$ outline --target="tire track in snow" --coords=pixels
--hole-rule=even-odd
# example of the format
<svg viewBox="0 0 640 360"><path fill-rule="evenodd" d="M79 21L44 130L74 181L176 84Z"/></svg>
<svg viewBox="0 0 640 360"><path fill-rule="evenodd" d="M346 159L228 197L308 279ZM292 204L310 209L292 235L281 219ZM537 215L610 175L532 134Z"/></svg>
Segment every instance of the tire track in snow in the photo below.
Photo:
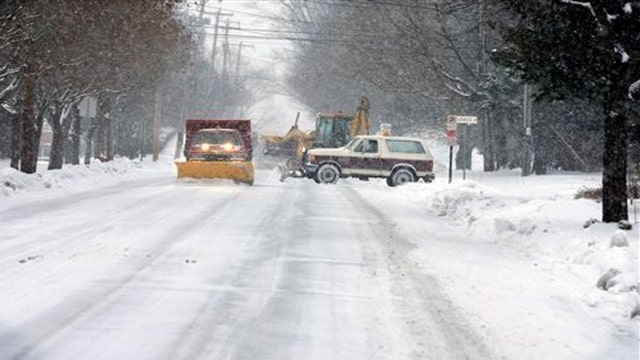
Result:
<svg viewBox="0 0 640 360"><path fill-rule="evenodd" d="M377 237L373 248L369 249L369 256L378 260L378 270L386 271L393 281L391 290L397 294L393 301L405 321L416 346L411 356L416 359L491 359L495 357L477 335L472 332L457 309L439 288L437 280L421 271L419 264L411 260L410 253L414 245L394 231L395 223L387 216L374 207L355 191L347 187L340 187L341 192L356 206L375 218ZM432 340L443 341L446 345L445 350Z"/></svg>
<svg viewBox="0 0 640 360"><path fill-rule="evenodd" d="M20 235L0 241L0 252L5 255L0 259L0 266L30 257L48 255L62 244L66 248L70 248L91 238L92 235L107 232L113 228L114 219L106 215L117 216L132 209L141 207L141 203L146 208L153 208L155 204L159 204L158 197L159 191L144 196L136 195L134 201L124 206L117 204L110 208L103 208L96 212L95 216L101 224L75 223L73 217L75 211L72 209L80 203L96 201L82 196L64 197L53 202L37 203L23 206L17 213L13 213L11 217L5 218L0 227L12 229L14 233L20 233ZM60 221L55 228L50 228L51 222L47 223L47 233L35 237L30 234L36 230L37 225L23 219L33 219L39 216L47 216L46 213L54 213L62 219L66 217L69 221ZM124 197L130 192L118 193L113 192L107 195L98 195L98 198L115 196ZM33 207L48 209L29 216ZM72 200L65 204L65 199ZM20 232L15 228L23 228ZM146 210L140 209L140 213ZM12 212L8 210L3 213Z"/></svg>
<svg viewBox="0 0 640 360"><path fill-rule="evenodd" d="M30 359L33 355L37 359L41 349L55 344L58 338L62 338L74 327L88 320L93 316L109 306L129 286L145 275L152 267L163 260L171 251L185 240L185 235L204 221L212 221L227 209L243 192L237 192L224 199L208 205L207 211L198 212L198 216L182 221L176 220L180 224L173 227L155 242L156 246L152 250L127 276L121 278L115 285L101 291L96 291L89 296L85 294L73 295L45 313L39 315L21 326L27 329L35 329L32 336L20 338L26 342L18 344L0 344L0 352L9 359ZM189 206L188 202L183 206ZM180 208L179 202L176 207Z"/></svg>
<svg viewBox="0 0 640 360"><path fill-rule="evenodd" d="M238 290L238 284L245 284L241 291L212 292L208 300L201 305L200 309L180 338L174 344L174 349L168 358L173 359L224 359L237 358L233 355L255 325L254 321L258 316L274 291L272 287L276 270L273 266L284 245L281 233L288 230L286 223L289 219L291 204L296 203L288 198L293 194L278 184L278 196L270 201L276 203L276 208L266 208L259 213L249 217L255 223L251 233L246 235L248 239L257 239L260 250L256 251L257 256L250 256L238 267L236 272L216 281L228 284ZM238 206L238 209L245 209L247 206Z"/></svg>
<svg viewBox="0 0 640 360"><path fill-rule="evenodd" d="M140 191L140 188L147 187L151 188L160 185L172 183L164 177L141 179L123 182L107 186L76 193L51 198L43 200L31 200L26 203L13 206L0 211L0 218L3 222L11 220L40 216L41 214L54 213L60 210L82 202L95 202L100 199L106 199L115 195Z"/></svg>

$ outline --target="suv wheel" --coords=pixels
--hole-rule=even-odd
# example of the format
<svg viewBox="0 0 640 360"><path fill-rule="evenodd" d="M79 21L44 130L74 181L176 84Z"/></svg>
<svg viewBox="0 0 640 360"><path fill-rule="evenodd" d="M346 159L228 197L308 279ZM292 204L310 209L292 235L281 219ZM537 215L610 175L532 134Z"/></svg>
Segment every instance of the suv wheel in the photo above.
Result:
<svg viewBox="0 0 640 360"><path fill-rule="evenodd" d="M339 178L340 174L339 169L335 165L331 164L323 164L317 170L315 178L316 182L326 184L333 184L337 182Z"/></svg>
<svg viewBox="0 0 640 360"><path fill-rule="evenodd" d="M415 182L416 178L414 174L411 170L404 168L400 168L393 172L393 174L387 180L387 184L390 186L396 186L404 184L410 182Z"/></svg>

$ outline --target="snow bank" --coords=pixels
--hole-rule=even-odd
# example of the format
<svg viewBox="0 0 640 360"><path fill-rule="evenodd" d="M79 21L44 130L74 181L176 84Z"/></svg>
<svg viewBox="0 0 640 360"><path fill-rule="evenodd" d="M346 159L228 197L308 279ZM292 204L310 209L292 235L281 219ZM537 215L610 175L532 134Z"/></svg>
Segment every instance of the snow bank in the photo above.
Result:
<svg viewBox="0 0 640 360"><path fill-rule="evenodd" d="M615 348L606 354L612 358L633 358L638 352L640 313L640 293L638 259L640 235L637 222L631 231L618 230L617 224L607 224L594 220L601 217L601 204L591 200L574 199L575 192L585 186L591 186L601 182L598 174L562 173L522 178L517 171L500 171L492 174L470 172L465 182L458 172L450 185L443 173L431 184L417 183L391 189L387 194L421 206L426 214L445 218L455 229L442 229L439 234L446 240L424 239L424 230L418 229L408 236L417 242L416 257L429 273L435 273L453 302L465 308L477 333L486 334L488 343L494 342L508 358L522 356L522 349L563 338L563 346L545 346L546 354L536 354L537 358L564 358L559 348L564 347L567 354L574 352L573 358L596 353L601 349L584 349L585 339L603 337L616 339ZM582 334L566 335L572 328L584 326ZM400 229L412 227L395 217ZM365 189L360 192L369 197L374 195L371 190ZM504 328L510 329L506 339L494 340L505 335ZM540 329L541 324L554 324L549 328Z"/></svg>
<svg viewBox="0 0 640 360"><path fill-rule="evenodd" d="M35 174L25 174L9 167L0 170L0 179L1 183L0 192L0 196L8 197L23 193L31 193L51 189L60 189L80 183L90 183L103 182L102 176L105 175L113 177L132 173L141 169L141 163L124 158L117 158L110 162L94 162L89 165L77 165L79 166L65 165L61 170L54 170L42 171Z"/></svg>

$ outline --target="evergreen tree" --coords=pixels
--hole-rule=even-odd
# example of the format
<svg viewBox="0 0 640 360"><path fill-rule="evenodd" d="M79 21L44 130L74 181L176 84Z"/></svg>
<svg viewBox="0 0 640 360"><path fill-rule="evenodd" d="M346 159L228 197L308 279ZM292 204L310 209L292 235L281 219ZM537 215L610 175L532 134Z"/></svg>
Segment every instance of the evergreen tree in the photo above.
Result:
<svg viewBox="0 0 640 360"><path fill-rule="evenodd" d="M640 97L640 83L635 82L638 78L637 64L640 56L640 1L568 1L546 0L499 0L518 17L513 25L505 26L502 30L506 44L494 54L494 60L508 67L525 81L537 85L539 98L557 99L576 98L589 100L600 103L604 113L603 199L603 221L612 222L627 219L628 215L626 196L627 142L630 99Z"/></svg>

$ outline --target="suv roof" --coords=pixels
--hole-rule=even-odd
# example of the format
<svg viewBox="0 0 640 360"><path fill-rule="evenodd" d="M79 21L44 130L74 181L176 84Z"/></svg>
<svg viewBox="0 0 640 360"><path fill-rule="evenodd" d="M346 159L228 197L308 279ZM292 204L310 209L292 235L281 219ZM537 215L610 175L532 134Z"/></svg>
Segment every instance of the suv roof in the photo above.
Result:
<svg viewBox="0 0 640 360"><path fill-rule="evenodd" d="M378 139L399 140L404 140L419 141L421 142L425 140L420 138L415 137L399 136L395 136L375 135L358 135L353 138L374 139Z"/></svg>

